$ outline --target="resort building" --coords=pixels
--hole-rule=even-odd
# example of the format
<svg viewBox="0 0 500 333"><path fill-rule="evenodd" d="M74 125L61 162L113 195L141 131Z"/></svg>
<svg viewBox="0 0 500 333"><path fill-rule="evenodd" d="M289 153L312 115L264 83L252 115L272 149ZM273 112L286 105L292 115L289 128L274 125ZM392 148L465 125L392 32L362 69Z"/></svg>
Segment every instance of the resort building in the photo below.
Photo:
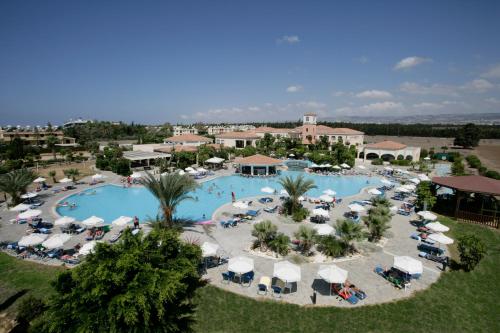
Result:
<svg viewBox="0 0 500 333"><path fill-rule="evenodd" d="M402 159L419 161L420 157L420 147L411 147L404 144L392 141L383 141L381 142L368 144L363 147L359 155L364 161L374 159L380 158L386 161L394 160L396 159L400 160Z"/></svg>
<svg viewBox="0 0 500 333"><path fill-rule="evenodd" d="M36 131L20 131L16 130L12 131L4 131L0 128L0 140L5 143L9 143L16 138L20 138L25 144L30 145L42 146L46 145L48 137L52 136L56 138L58 142L57 145L60 146L77 146L75 139L70 137L65 137L63 131L48 131L44 130Z"/></svg>
<svg viewBox="0 0 500 333"><path fill-rule="evenodd" d="M262 126L257 128L253 131L260 137L262 138L266 135L264 134L269 134L274 137L277 138L284 137L282 138L300 139L300 134L301 134L300 130L295 129L283 128L276 128L264 126Z"/></svg>
<svg viewBox="0 0 500 333"><path fill-rule="evenodd" d="M208 135L216 135L237 131L250 131L255 129L255 126L251 125L216 125L214 126L209 126L207 127L207 131Z"/></svg>
<svg viewBox="0 0 500 333"><path fill-rule="evenodd" d="M258 154L248 157L236 159L234 162L237 166L238 172L244 175L264 176L271 175L275 175L277 172L277 166L281 165L283 161L281 160Z"/></svg>
<svg viewBox="0 0 500 333"><path fill-rule="evenodd" d="M198 134L198 130L196 127L188 126L173 126L173 135L175 136L179 136L189 134L196 135Z"/></svg>
<svg viewBox="0 0 500 333"><path fill-rule="evenodd" d="M184 134L176 136L175 136L164 139L164 143L170 145L180 145L193 146L197 147L204 144L212 143L212 139L205 137L197 135L191 134Z"/></svg>
<svg viewBox="0 0 500 333"><path fill-rule="evenodd" d="M246 131L244 132L232 132L221 134L216 136L215 143L222 145L225 147L230 147L239 149L243 149L247 146L256 146L256 141L261 138L253 131Z"/></svg>
<svg viewBox="0 0 500 333"><path fill-rule="evenodd" d="M123 158L128 160L131 168L139 168L144 167L148 168L152 165L154 165L155 160L158 159L170 158L172 156L169 154L155 152L139 151L123 151Z"/></svg>

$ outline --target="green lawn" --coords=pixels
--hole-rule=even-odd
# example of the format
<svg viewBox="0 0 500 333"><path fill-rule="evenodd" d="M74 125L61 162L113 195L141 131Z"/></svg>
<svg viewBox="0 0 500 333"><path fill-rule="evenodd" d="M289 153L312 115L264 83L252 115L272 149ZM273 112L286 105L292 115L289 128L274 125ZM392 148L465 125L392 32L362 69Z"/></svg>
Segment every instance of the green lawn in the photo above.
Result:
<svg viewBox="0 0 500 333"><path fill-rule="evenodd" d="M500 232L474 225L459 224L447 219L440 220L452 228L449 234L454 238L465 233L474 233L487 244L489 251L487 256L472 273L457 271L445 273L439 281L428 289L409 299L388 304L355 308L311 307L302 307L270 301L260 302L240 296L209 286L202 289L199 294L199 306L197 317L196 332L331 332L335 331L360 332L500 332L500 236ZM25 262L0 254L0 286L13 289L32 288L31 292L39 296L47 295L51 292L47 282L56 274L56 269Z"/></svg>

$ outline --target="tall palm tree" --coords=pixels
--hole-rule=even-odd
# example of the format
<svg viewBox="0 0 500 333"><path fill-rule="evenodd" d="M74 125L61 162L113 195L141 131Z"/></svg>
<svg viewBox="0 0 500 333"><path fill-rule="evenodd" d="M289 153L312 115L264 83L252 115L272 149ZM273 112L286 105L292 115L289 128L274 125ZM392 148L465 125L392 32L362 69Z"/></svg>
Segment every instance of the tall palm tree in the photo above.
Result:
<svg viewBox="0 0 500 333"><path fill-rule="evenodd" d="M57 174L55 170L52 170L48 172L48 176L51 177L54 184L57 182L55 176L56 178L56 174Z"/></svg>
<svg viewBox="0 0 500 333"><path fill-rule="evenodd" d="M174 222L173 219L173 215L177 206L184 200L193 199L189 192L193 191L199 186L191 177L184 175L180 175L177 173L173 173L160 176L159 180L155 178L156 177L147 171L145 178L140 182L159 200L164 220L163 222L165 227L173 227Z"/></svg>
<svg viewBox="0 0 500 333"><path fill-rule="evenodd" d="M56 157L56 144L59 142L57 138L53 135L49 135L46 140L46 144L47 148L51 150L53 155L53 158L55 161Z"/></svg>
<svg viewBox="0 0 500 333"><path fill-rule="evenodd" d="M290 249L289 245L290 243L290 238L286 235L282 233L277 233L276 235L269 243L270 248L276 253L276 256L280 255L284 256L288 254Z"/></svg>
<svg viewBox="0 0 500 333"><path fill-rule="evenodd" d="M17 204L21 202L20 194L21 195L26 192L27 187L30 185L37 176L34 172L28 169L18 169L2 175L0 177L0 190L10 195L12 204Z"/></svg>
<svg viewBox="0 0 500 333"><path fill-rule="evenodd" d="M273 224L272 224L270 220L264 220L264 221L254 224L254 226L252 232L252 236L256 237L259 244L260 250L263 251L265 245L267 246L266 242L272 238L273 238L277 231L277 226Z"/></svg>
<svg viewBox="0 0 500 333"><path fill-rule="evenodd" d="M302 250L302 252L306 254L309 253L309 252L311 248L314 244L317 237L317 232L315 229L308 227L304 225L300 225L299 229L294 235L300 242L300 246Z"/></svg>
<svg viewBox="0 0 500 333"><path fill-rule="evenodd" d="M70 168L72 169L67 169L62 172L68 177L71 177L74 183L76 181L76 177L80 175L79 170L74 168Z"/></svg>
<svg viewBox="0 0 500 333"><path fill-rule="evenodd" d="M377 208L372 208L369 213L367 220L368 227L369 231L369 240L374 242L380 240L386 230L390 228L389 222L390 220L390 214L384 214L383 209ZM385 207L384 209L388 211Z"/></svg>
<svg viewBox="0 0 500 333"><path fill-rule="evenodd" d="M303 195L308 191L317 187L312 179L306 179L302 174L295 178L289 176L279 179L279 184L281 184L283 188L287 191L289 195L290 207L290 213L294 213L300 206L298 198Z"/></svg>
<svg viewBox="0 0 500 333"><path fill-rule="evenodd" d="M347 247L349 252L355 252L356 250L353 244L353 241L358 241L363 239L365 235L360 224L359 224L347 219L337 221L337 230L339 231L341 239L343 240Z"/></svg>

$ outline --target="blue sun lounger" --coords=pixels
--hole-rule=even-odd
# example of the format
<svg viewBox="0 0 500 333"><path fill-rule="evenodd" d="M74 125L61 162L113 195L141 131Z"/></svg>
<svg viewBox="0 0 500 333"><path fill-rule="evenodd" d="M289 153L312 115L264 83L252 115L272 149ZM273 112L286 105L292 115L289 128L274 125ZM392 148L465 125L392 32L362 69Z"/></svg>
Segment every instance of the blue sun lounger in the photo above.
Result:
<svg viewBox="0 0 500 333"><path fill-rule="evenodd" d="M255 217L260 213L260 209L258 210L248 210L246 213L246 215L253 217Z"/></svg>

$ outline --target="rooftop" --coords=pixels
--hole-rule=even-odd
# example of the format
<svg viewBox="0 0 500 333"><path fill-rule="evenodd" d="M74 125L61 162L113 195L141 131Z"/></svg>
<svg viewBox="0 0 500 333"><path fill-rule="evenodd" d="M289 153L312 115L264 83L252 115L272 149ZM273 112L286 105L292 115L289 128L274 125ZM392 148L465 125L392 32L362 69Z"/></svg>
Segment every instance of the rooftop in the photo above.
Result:
<svg viewBox="0 0 500 333"><path fill-rule="evenodd" d="M216 135L216 138L218 138L225 139L223 138L232 139L259 139L259 136L256 135L254 131L247 131L243 132L229 132Z"/></svg>
<svg viewBox="0 0 500 333"><path fill-rule="evenodd" d="M239 159L235 162L239 164L246 165L277 165L282 164L283 161L278 159L273 158L259 154L257 154L251 156Z"/></svg>
<svg viewBox="0 0 500 333"><path fill-rule="evenodd" d="M166 142L212 142L212 139L205 137L197 135L191 134L181 134L183 135L169 137L164 140Z"/></svg>
<svg viewBox="0 0 500 333"><path fill-rule="evenodd" d="M171 156L170 154L166 154L157 152L134 151L126 151L124 152L123 153L123 157L131 161L145 160L150 159L163 158L167 158Z"/></svg>
<svg viewBox="0 0 500 333"><path fill-rule="evenodd" d="M392 141L384 141L376 143L368 144L364 147L368 148L377 149L394 150L398 150L403 149L407 147L407 145L400 143Z"/></svg>
<svg viewBox="0 0 500 333"><path fill-rule="evenodd" d="M450 188L455 189L466 192L481 193L495 195L500 195L500 180L496 180L491 178L475 175L468 176L463 176L441 177L433 177L432 182L436 184Z"/></svg>
<svg viewBox="0 0 500 333"><path fill-rule="evenodd" d="M276 128L264 126L262 126L255 129L254 132L259 133L288 133L296 131L294 129L286 128Z"/></svg>

